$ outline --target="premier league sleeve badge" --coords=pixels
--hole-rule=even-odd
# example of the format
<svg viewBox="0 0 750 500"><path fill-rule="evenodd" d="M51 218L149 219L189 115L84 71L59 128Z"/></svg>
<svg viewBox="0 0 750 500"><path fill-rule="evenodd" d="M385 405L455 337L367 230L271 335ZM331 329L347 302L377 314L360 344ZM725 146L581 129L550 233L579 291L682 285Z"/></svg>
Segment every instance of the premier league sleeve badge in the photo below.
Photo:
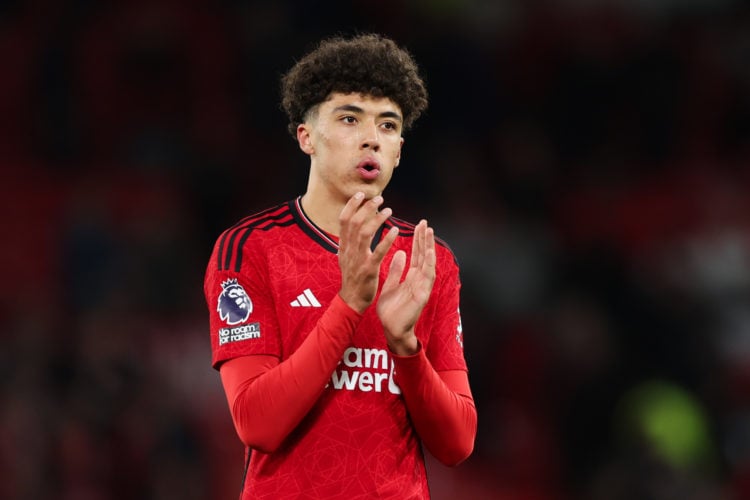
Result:
<svg viewBox="0 0 750 500"><path fill-rule="evenodd" d="M244 289L238 282L236 278L225 280L221 283L222 291L218 298L217 311L221 319L229 325L236 325L245 322L249 317L252 311L253 306L250 298Z"/></svg>

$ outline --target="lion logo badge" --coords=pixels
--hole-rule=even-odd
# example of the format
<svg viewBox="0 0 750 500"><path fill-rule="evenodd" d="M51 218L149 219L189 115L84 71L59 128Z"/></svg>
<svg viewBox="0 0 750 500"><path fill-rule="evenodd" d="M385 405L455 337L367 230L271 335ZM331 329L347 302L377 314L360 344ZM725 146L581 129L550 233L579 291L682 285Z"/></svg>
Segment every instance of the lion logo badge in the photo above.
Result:
<svg viewBox="0 0 750 500"><path fill-rule="evenodd" d="M237 279L230 279L221 283L222 291L218 298L217 310L221 320L225 321L228 325L235 325L246 321L252 312L252 302L243 287L238 283Z"/></svg>

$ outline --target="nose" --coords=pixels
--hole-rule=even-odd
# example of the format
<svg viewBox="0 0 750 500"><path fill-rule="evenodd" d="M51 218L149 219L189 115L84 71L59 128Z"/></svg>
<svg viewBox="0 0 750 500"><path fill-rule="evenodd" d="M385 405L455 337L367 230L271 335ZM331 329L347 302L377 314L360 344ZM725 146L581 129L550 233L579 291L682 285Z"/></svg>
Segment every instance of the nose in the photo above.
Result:
<svg viewBox="0 0 750 500"><path fill-rule="evenodd" d="M373 122L364 122L361 126L361 136L360 145L361 149L371 149L375 151L378 151L380 147L379 140L379 136L377 124Z"/></svg>

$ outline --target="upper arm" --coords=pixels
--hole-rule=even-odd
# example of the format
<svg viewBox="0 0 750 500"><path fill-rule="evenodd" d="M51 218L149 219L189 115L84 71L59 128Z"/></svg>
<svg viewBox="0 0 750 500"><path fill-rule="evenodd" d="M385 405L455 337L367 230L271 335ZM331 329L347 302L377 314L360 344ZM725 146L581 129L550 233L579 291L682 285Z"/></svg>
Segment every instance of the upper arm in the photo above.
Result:
<svg viewBox="0 0 750 500"><path fill-rule="evenodd" d="M458 268L452 255L446 248L438 247L442 249L439 262L441 272L433 290L433 295L430 300L430 309L424 325L429 331L429 340L425 343L426 355L437 371L467 370L463 346L463 330L460 312L460 295L461 285Z"/></svg>
<svg viewBox="0 0 750 500"><path fill-rule="evenodd" d="M280 357L281 349L278 324L271 286L267 285L268 280L263 247L251 238L245 243L246 249L244 263L240 271L225 268L217 264L216 249L209 262L204 281L204 292L208 309L213 366L217 368L229 360L240 356L261 355L268 355Z"/></svg>
<svg viewBox="0 0 750 500"><path fill-rule="evenodd" d="M261 375L279 364L279 360L276 356L266 355L252 355L237 357L226 361L220 365L219 371L222 383L231 409L237 397L247 385Z"/></svg>

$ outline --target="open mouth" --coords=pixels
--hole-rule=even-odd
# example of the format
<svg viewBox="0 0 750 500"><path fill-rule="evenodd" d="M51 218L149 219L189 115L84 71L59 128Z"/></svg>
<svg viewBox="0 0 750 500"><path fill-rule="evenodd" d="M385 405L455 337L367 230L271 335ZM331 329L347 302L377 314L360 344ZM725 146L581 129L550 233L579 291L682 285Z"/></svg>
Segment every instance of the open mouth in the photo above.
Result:
<svg viewBox="0 0 750 500"><path fill-rule="evenodd" d="M370 160L365 160L358 164L357 169L363 178L369 180L375 179L379 174L380 170L380 166L376 161Z"/></svg>

